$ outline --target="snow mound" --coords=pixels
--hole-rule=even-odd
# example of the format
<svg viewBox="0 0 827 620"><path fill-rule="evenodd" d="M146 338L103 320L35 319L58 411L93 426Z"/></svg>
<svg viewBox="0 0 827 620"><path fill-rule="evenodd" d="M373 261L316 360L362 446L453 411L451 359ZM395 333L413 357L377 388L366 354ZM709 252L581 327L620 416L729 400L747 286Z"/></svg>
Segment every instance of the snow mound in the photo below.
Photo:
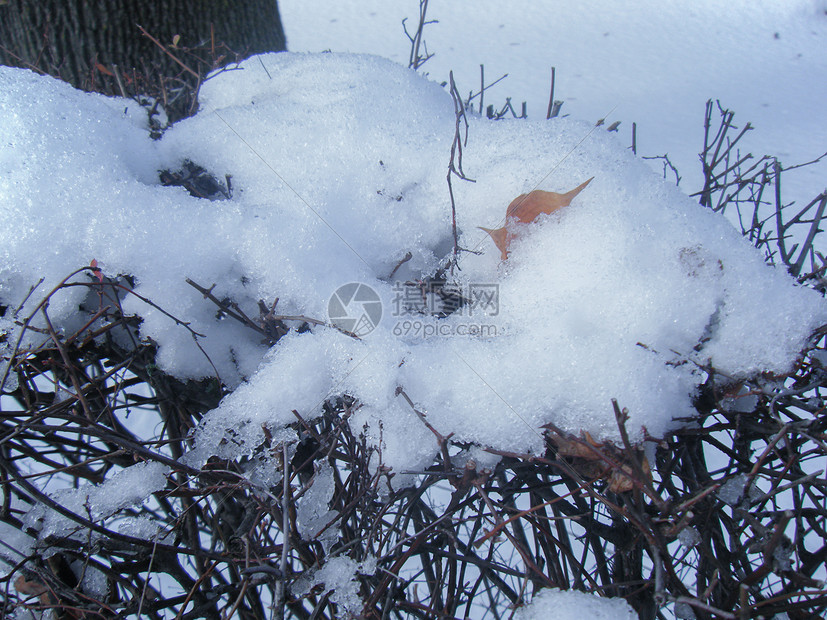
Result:
<svg viewBox="0 0 827 620"><path fill-rule="evenodd" d="M815 328L827 321L827 308L819 295L772 268L724 219L707 211L654 174L609 133L573 120L495 122L472 117L462 167L475 183L454 180L459 245L475 252L462 252L451 283L467 302L454 309L439 293L403 283L425 281L449 261L453 243L450 200L445 179L455 127L452 100L443 88L392 62L370 56L286 53L257 56L203 84L200 111L153 143L137 109L122 102L80 92L27 71L0 68L0 303L16 309L41 276L46 280L20 311L23 317L67 272L96 260L107 276L129 275L135 291L169 313L127 295L123 308L141 317L140 334L158 345L158 366L180 378L202 378L215 373L235 391L203 419L189 461L197 465L213 454L228 457L255 453L264 431L318 415L326 399L348 394L359 404L352 421L376 443L382 436L384 461L398 472L427 465L438 448L400 389L438 431L458 440L515 452L540 452L543 423L602 439L617 438L611 398L630 410L630 433L661 435L693 412L692 398L708 367L736 378L789 371ZM251 317L278 298L277 313L327 320L331 297L344 285L363 282L381 303L381 318L358 300L337 308L354 312L369 333L357 340L325 324L287 334L267 351L260 334L220 314L187 278L234 302ZM590 177L595 179L566 209L526 226L506 262L479 226L498 227L512 198L535 188L564 193ZM192 161L232 188L230 200L207 200L159 183L157 171L178 169ZM53 323L69 330L84 290L56 295L48 309ZM169 314L189 322L209 360Z"/></svg>

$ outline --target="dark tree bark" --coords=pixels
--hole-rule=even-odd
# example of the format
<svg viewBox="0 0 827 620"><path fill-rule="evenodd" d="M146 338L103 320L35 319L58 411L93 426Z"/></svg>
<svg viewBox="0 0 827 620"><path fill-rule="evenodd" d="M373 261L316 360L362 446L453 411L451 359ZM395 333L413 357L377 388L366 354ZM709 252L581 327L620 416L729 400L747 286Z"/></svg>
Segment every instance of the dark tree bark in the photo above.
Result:
<svg viewBox="0 0 827 620"><path fill-rule="evenodd" d="M195 73L203 74L221 64L235 61L256 53L286 50L286 42L276 0L5 0L0 0L0 64L31 68L60 78L79 88L101 91L101 66L105 75L141 76L130 83L133 91L141 91L140 82L153 81L157 87L159 77L182 77L183 68L140 30L139 25L150 35L169 48L177 38L177 47L170 50Z"/></svg>

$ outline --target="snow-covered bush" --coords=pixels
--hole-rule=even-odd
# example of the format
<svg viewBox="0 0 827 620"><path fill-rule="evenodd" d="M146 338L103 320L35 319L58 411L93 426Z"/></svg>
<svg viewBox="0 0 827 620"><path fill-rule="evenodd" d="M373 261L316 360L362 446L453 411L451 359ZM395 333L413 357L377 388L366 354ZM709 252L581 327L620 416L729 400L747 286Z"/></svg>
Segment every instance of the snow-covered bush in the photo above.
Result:
<svg viewBox="0 0 827 620"><path fill-rule="evenodd" d="M269 617L268 606L290 615L455 617L526 604L535 589L572 587L624 598L644 618L681 605L701 617L724 610L770 615L790 604L820 610L804 591L815 586L825 562L806 545L825 517L809 508L824 499L809 464L810 435L821 432L824 300L808 283L821 281L821 259L808 238L798 249L765 255L774 243L759 229L752 245L728 221L659 178L610 132L575 120L488 120L469 113L442 87L388 61L366 56L278 54L254 57L202 85L199 111L153 140L142 108L128 101L84 93L26 71L0 68L0 335L5 547L0 550L20 595L5 597L7 607L45 605L122 617ZM535 189L562 194L593 178L565 207L522 224L505 220L508 203ZM716 176L726 147L710 160L704 205L743 184L733 167ZM512 238L505 260L481 227L506 227ZM738 498L718 487L737 473L747 476ZM795 221L821 221L824 197ZM706 464L705 444L726 455L721 464ZM791 495L796 513L773 505L781 492ZM700 543L682 547L690 527L702 530ZM449 165L466 176L445 184ZM714 528L744 522L738 535ZM752 185L777 183L778 169ZM796 533L784 533L794 514Z"/></svg>

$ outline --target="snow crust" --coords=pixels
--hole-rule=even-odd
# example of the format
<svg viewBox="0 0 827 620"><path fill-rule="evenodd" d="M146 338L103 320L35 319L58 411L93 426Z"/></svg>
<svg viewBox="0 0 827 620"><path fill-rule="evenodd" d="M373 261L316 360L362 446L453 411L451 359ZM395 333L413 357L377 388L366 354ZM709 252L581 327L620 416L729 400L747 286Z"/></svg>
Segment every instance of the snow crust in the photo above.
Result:
<svg viewBox="0 0 827 620"><path fill-rule="evenodd" d="M329 509L329 504L333 496L335 485L332 467L324 462L315 474L311 486L298 502L297 513L297 528L299 533L304 540L317 540L323 544L326 552L335 541L337 536L335 527L331 527L340 513Z"/></svg>
<svg viewBox="0 0 827 620"><path fill-rule="evenodd" d="M16 565L22 560L33 552L36 543L35 539L9 524L3 522L0 526L0 566L3 570ZM15 509L26 509L28 506L19 500L15 499L13 503Z"/></svg>
<svg viewBox="0 0 827 620"><path fill-rule="evenodd" d="M355 617L362 611L364 603L359 595L359 583L357 579L357 573L372 575L376 569L376 559L372 557L362 562L357 562L346 556L336 556L326 561L323 567L316 572L313 579L313 584L324 584L325 591L331 591L330 599L345 610L349 617Z"/></svg>
<svg viewBox="0 0 827 620"><path fill-rule="evenodd" d="M739 474L731 478L721 486L717 493L718 498L722 501L731 506L737 506L744 498L745 494L750 477L746 474Z"/></svg>
<svg viewBox="0 0 827 620"><path fill-rule="evenodd" d="M66 489L57 491L51 494L55 502L80 515L87 515L89 520L98 523L114 515L125 508L140 504L153 493L166 487L166 475L169 471L169 467L155 462L143 462L124 469L114 475L99 485L86 485L76 489ZM28 526L38 530L38 536L42 540L52 535L68 535L79 527L74 521L42 504L36 504L25 516L24 520ZM147 520L127 518L127 522L133 520L143 522Z"/></svg>
<svg viewBox="0 0 827 620"><path fill-rule="evenodd" d="M635 620L638 616L625 600L618 598L606 598L591 594L572 590L543 589L532 599L531 603L520 609L513 616L514 620L546 620L550 618L557 620L582 620L587 617L591 620Z"/></svg>
<svg viewBox="0 0 827 620"><path fill-rule="evenodd" d="M703 541L700 534L695 527L690 526L681 530L678 534L678 539L683 546L689 548L695 547Z"/></svg>
<svg viewBox="0 0 827 620"><path fill-rule="evenodd" d="M400 282L423 280L449 261L453 241L446 175L454 129L453 101L441 86L387 60L360 55L282 53L249 58L238 70L223 72L203 84L199 114L176 125L158 142L151 141L140 110L122 101L76 92L66 85L22 70L0 67L0 303L16 309L41 276L45 281L18 313L23 317L61 278L95 258L106 276L131 275L138 293L192 326L210 360L201 354L188 330L135 296L125 297L124 309L141 317L140 335L159 345L158 366L184 379L218 374L234 392L204 418L188 461L196 465L213 455L229 457L252 453L263 440L262 424L272 429L319 414L324 400L347 393L360 403L351 422L377 444L382 436L383 461L397 472L428 466L438 445L399 389L441 434L501 450L535 452L542 450L542 425L550 422L572 432L587 430L597 439L617 438L611 398L629 409L631 435L660 435L693 411L691 400L709 365L734 378L788 371L827 311L821 298L771 267L730 225L657 177L612 134L575 120L493 122L471 116L462 167L475 182L454 181L460 247L475 251L461 253L454 283L462 292L481 287L497 293L497 307L464 308L445 318L400 312ZM343 284L362 281L376 291L384 308L380 324L360 340L326 325L288 334L267 351L259 334L217 313L213 304L185 282L186 277L237 303L249 316L258 317L258 301L278 302L277 312L326 320L330 296ZM564 193L591 177L595 179L566 209L524 228L506 262L479 226L498 227L512 198L535 188ZM179 168L188 159L222 180L231 176L233 198L217 202L193 197L182 188L160 186L158 170ZM54 296L48 309L53 323L71 330L85 291L81 287Z"/></svg>

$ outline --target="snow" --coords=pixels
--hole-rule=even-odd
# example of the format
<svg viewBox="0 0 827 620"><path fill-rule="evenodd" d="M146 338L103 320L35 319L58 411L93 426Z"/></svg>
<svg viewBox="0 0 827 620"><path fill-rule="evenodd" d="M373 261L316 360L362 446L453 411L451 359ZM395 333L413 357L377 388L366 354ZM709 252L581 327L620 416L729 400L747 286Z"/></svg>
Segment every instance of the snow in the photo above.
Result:
<svg viewBox="0 0 827 620"><path fill-rule="evenodd" d="M717 492L718 499L731 506L737 506L745 500L749 501L753 500L762 495L761 491L754 483L747 486L750 481L750 476L746 474L738 474L726 481Z"/></svg>
<svg viewBox="0 0 827 620"><path fill-rule="evenodd" d="M0 526L0 567L5 568L16 565L33 552L35 546L36 540L11 525L3 522ZM15 504L25 507L27 507L17 500Z"/></svg>
<svg viewBox="0 0 827 620"><path fill-rule="evenodd" d="M514 620L544 620L551 618L558 620L582 620L585 616L592 620L635 620L638 616L625 600L618 598L606 598L596 595L572 590L564 591L556 589L542 589L535 595L530 603L517 611L513 616Z"/></svg>
<svg viewBox="0 0 827 620"><path fill-rule="evenodd" d="M572 119L494 122L471 115L463 167L476 182L454 181L460 247L475 250L460 254L453 284L469 298L487 290L493 303L463 306L449 317L406 313L398 295L412 292L403 282L425 279L450 259L452 246L451 213L445 178L454 130L453 102L442 87L388 60L352 54L271 54L248 59L238 69L216 75L201 87L201 110L153 143L136 109L21 70L0 69L1 158L8 170L0 180L0 302L16 308L41 276L46 281L19 312L23 317L68 271L96 260L106 276L132 275L136 292L159 307L128 294L123 308L143 318L139 333L159 345L158 366L179 377L195 379L217 373L233 391L201 424L189 462L197 466L213 455L229 458L253 452L263 439L263 425L276 432L286 424L318 415L324 400L347 393L359 402L354 423L375 443L382 434L382 461L397 473L427 467L439 447L419 413L445 436L501 450L536 453L543 449L542 426L548 422L571 432L587 431L598 440L618 438L610 399L629 409L631 436L661 435L693 411L692 397L710 365L733 378L788 371L827 312L821 297L771 267L724 219L705 210L652 172L613 134ZM257 317L257 302L279 299L278 312L325 320L330 298L341 285L362 282L375 291L384 309L380 324L359 340L323 324L303 333L291 332L268 351L257 333L216 313L216 308L186 281L186 277L237 303L250 316ZM592 176L595 180L565 209L522 228L506 262L479 226L499 226L511 199L536 187L564 193ZM190 160L221 179L231 177L233 199L210 201L159 184L156 170L178 168ZM56 325L69 330L85 290L79 287L51 298L48 314ZM209 360L170 314L188 322ZM408 252L411 256L391 279L390 274ZM407 394L417 411L397 393Z"/></svg>
<svg viewBox="0 0 827 620"><path fill-rule="evenodd" d="M702 542L702 538L696 528L690 526L681 530L678 534L678 539L682 545L688 548L691 548L696 546Z"/></svg>
<svg viewBox="0 0 827 620"><path fill-rule="evenodd" d="M91 521L99 523L126 508L141 504L151 494L164 488L169 467L156 462L142 462L124 469L98 485L86 485L76 489L65 489L56 491L50 495L54 501L76 514L85 515ZM36 504L25 516L24 521L28 527L36 528L40 540L44 540L51 536L61 536L70 534L77 528L77 524L67 517L49 508L44 504Z"/></svg>
<svg viewBox="0 0 827 620"><path fill-rule="evenodd" d="M421 68L436 81L446 81L451 69L463 95L480 88L480 65L484 64L486 85L505 74L509 77L485 93L485 103L501 107L509 96L517 106L526 100L529 119L545 119L550 91L550 67L556 67L555 99L563 100L562 112L578 119L621 121L620 136L626 145L631 144L631 124L636 121L638 153L651 156L667 153L682 175L685 191L700 190L701 169L697 156L703 145L702 128L705 100L718 99L736 114L736 125L750 123L756 128L745 140L743 152L778 156L785 166L810 160L827 151L827 123L824 40L827 30L827 4L822 0L674 0L666 4L657 0L611 3L600 0L512 3L506 8L494 0L430 0L427 17L438 22L425 27L424 39L432 58ZM282 0L279 4L290 51L375 53L407 66L411 47L400 25L405 17L409 31L415 31L420 4L415 0L388 3L382 0L318 0L310 6L300 0ZM789 174L784 182L788 197L804 204L824 189L827 162ZM660 172L660 161L650 164Z"/></svg>
<svg viewBox="0 0 827 620"><path fill-rule="evenodd" d="M309 488L298 501L297 514L297 529L303 540L317 540L323 543L326 552L336 540L337 536L336 529L330 525L335 522L340 513L329 509L329 503L332 499L335 488L333 469L329 464L324 462L316 472Z"/></svg>
<svg viewBox="0 0 827 620"><path fill-rule="evenodd" d="M76 561L72 567L78 574L82 575L80 586L81 591L96 597L102 598L106 596L109 586L107 575L94 567L84 565L81 561Z"/></svg>
<svg viewBox="0 0 827 620"><path fill-rule="evenodd" d="M363 608L363 602L359 594L359 583L356 578L357 573L370 575L376 571L376 558L369 558L363 562L357 562L346 556L337 556L327 560L323 567L316 572L313 579L313 584L323 584L326 592L331 591L330 599L346 611L349 617L357 617Z"/></svg>
<svg viewBox="0 0 827 620"><path fill-rule="evenodd" d="M752 393L746 388L742 387L734 396L721 399L720 405L723 410L740 412L745 413L749 413L755 410L759 402L759 398L756 394Z"/></svg>
<svg viewBox="0 0 827 620"><path fill-rule="evenodd" d="M696 616L692 607L688 604L684 602L677 602L674 609L675 617L682 620L695 620ZM774 616L777 620L779 619L779 615Z"/></svg>

